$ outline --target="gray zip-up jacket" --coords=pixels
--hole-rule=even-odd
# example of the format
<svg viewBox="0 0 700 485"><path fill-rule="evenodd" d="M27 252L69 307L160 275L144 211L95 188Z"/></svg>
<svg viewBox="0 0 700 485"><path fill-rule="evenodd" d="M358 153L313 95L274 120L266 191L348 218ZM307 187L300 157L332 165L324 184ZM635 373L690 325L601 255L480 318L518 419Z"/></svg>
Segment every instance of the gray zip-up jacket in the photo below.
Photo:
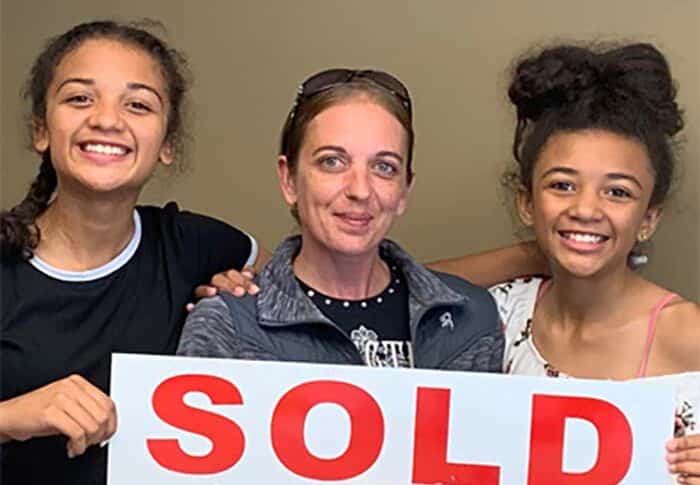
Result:
<svg viewBox="0 0 700 485"><path fill-rule="evenodd" d="M363 364L361 355L349 337L324 315L303 292L293 274L292 262L301 245L301 238L295 235L282 243L257 278L261 290L258 295L238 298L225 293L215 297L201 300L187 318L177 353L181 355L336 364ZM384 240L381 247L403 271L409 291L410 332L412 341L415 366L421 368L495 372L501 372L504 347L504 338L495 303L486 290L454 276L433 272L418 264L394 242Z"/></svg>

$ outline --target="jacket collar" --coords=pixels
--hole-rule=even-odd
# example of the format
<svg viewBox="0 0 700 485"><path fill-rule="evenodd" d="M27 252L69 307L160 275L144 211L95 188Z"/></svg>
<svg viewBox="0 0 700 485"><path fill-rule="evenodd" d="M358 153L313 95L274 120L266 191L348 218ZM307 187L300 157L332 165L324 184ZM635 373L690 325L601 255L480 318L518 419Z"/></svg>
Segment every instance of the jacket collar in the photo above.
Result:
<svg viewBox="0 0 700 485"><path fill-rule="evenodd" d="M261 323L268 326L283 326L304 323L320 322L333 324L313 303L303 292L294 275L292 263L302 244L301 236L297 235L288 238L279 245L271 259L265 266L259 277L260 294L257 299L258 313ZM417 322L415 316L434 306L445 305L465 305L467 300L465 296L456 292L443 283L435 274L416 262L397 244L389 240L383 240L380 245L382 249L401 269L408 284L411 321L414 326Z"/></svg>

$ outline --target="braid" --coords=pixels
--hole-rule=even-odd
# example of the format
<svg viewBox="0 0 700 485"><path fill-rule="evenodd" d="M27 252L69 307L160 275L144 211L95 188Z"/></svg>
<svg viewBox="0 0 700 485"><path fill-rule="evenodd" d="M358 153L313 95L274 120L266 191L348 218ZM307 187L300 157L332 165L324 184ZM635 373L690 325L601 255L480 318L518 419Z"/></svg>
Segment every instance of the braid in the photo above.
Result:
<svg viewBox="0 0 700 485"><path fill-rule="evenodd" d="M46 123L47 92L57 67L65 56L89 39L112 39L137 47L149 55L159 66L166 82L170 110L168 117L166 138L174 148L176 159L182 159L185 149L184 141L188 138L183 125L183 105L189 85L186 59L149 30L163 28L159 22L145 20L139 23L121 23L109 20L80 23L49 41L32 66L23 94L30 105L28 132L33 135L36 121ZM40 240L40 231L35 222L37 217L46 210L57 185L57 177L53 167L49 148L42 153L42 162L37 176L23 201L12 209L0 212L0 254L2 258L30 259Z"/></svg>
<svg viewBox="0 0 700 485"><path fill-rule="evenodd" d="M8 211L1 211L0 216L0 245L2 258L13 258L30 259L40 239L40 231L35 222L36 218L47 208L57 184L56 174L51 162L50 154L48 150L43 154L39 173L31 185L29 191L22 202Z"/></svg>

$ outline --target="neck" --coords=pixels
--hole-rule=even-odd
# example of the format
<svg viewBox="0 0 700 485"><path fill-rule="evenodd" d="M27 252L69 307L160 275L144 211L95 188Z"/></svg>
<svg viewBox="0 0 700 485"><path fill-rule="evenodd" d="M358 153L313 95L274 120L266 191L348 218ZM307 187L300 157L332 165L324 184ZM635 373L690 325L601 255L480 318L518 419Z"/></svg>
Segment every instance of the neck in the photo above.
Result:
<svg viewBox="0 0 700 485"><path fill-rule="evenodd" d="M360 255L341 255L319 247L313 242L309 242L308 239L302 239L302 247L293 264L295 275L308 285L320 292L335 298L353 300L365 299L380 293L389 283L391 277L389 269L379 256L379 252L376 248L372 253Z"/></svg>
<svg viewBox="0 0 700 485"><path fill-rule="evenodd" d="M590 278L583 278L575 277L558 270L553 270L552 286L549 292L549 309L552 319L566 327L572 326L579 328L585 325L594 325L610 321L611 313L611 308L622 308L626 297L631 289L637 287L642 279L627 266L613 273L600 275Z"/></svg>
<svg viewBox="0 0 700 485"><path fill-rule="evenodd" d="M130 241L134 234L133 212L138 194L128 198L86 198L78 194L63 192L59 189L55 199L43 214L37 218L37 224L41 231L41 239L35 253L50 265L69 271L81 271L95 268L105 264L118 255Z"/></svg>

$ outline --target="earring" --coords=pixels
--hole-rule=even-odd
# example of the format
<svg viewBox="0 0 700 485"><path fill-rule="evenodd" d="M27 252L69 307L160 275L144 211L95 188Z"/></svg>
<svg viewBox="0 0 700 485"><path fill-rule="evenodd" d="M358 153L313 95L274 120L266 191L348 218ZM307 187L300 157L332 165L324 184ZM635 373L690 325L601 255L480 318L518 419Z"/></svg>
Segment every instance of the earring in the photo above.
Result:
<svg viewBox="0 0 700 485"><path fill-rule="evenodd" d="M628 257L629 264L634 268L638 268L648 263L649 259L647 255L642 253L641 249L637 246ZM648 235L646 231L641 231L637 237L637 244L642 244L646 242L648 238Z"/></svg>

